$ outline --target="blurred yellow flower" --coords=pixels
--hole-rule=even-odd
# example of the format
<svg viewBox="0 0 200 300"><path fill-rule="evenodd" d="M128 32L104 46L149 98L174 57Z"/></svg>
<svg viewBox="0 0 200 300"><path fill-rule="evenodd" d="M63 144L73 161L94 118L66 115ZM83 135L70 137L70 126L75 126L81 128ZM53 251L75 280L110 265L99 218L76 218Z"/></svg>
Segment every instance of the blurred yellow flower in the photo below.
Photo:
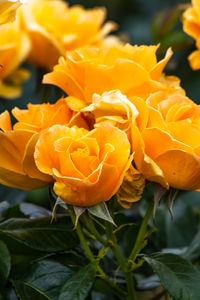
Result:
<svg viewBox="0 0 200 300"><path fill-rule="evenodd" d="M196 42L197 50L192 53L188 58L190 63L190 65L193 70L197 70L200 69L200 4L199 0L192 0L192 6L186 10L183 14L183 28L185 32L196 40Z"/></svg>
<svg viewBox="0 0 200 300"><path fill-rule="evenodd" d="M139 96L145 99L153 92L161 90L167 90L168 94L177 90L183 93L177 78L172 76L166 76L162 73L164 68L172 55L172 50L169 48L164 59L158 62L156 57L156 53L158 46L133 46L127 44L125 45L113 46L105 48L103 47L98 48L92 47L83 48L73 51L67 52L66 59L62 56L59 60L59 64L55 66L53 72L46 74L43 80L44 83L53 84L61 88L69 95L78 98L87 103L91 102L94 93L102 94L103 92L118 89L124 94L128 96Z"/></svg>
<svg viewBox="0 0 200 300"><path fill-rule="evenodd" d="M0 3L0 25L14 20L16 13L16 11L18 8L24 1L16 0L1 0Z"/></svg>
<svg viewBox="0 0 200 300"><path fill-rule="evenodd" d="M21 95L21 83L29 77L29 72L23 68L19 68L20 64L25 60L30 50L30 43L29 39L25 33L20 32L16 23L12 22L13 23L8 23L0 26L0 97L8 98L15 98Z"/></svg>
<svg viewBox="0 0 200 300"><path fill-rule="evenodd" d="M85 9L81 6L76 6L68 7L67 3L61 0L29 0L28 4L21 7L18 11L18 20L22 29L27 31L32 42L32 49L30 55L30 61L35 64L50 70L57 63L58 59L61 55L65 55L65 50L73 50L85 45L98 44L109 32L115 28L115 23L109 22L102 26L106 16L106 12L104 8Z"/></svg>

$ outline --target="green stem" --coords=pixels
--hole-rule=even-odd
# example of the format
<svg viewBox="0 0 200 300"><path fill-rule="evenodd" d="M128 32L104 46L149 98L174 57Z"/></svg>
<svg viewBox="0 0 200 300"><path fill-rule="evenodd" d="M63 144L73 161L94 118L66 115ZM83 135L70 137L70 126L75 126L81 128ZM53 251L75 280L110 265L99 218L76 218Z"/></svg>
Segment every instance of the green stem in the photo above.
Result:
<svg viewBox="0 0 200 300"><path fill-rule="evenodd" d="M84 214L84 220L87 226L90 231L96 238L99 242L105 246L109 245L108 244L107 242L101 235L97 230L93 222L93 221L88 215Z"/></svg>
<svg viewBox="0 0 200 300"><path fill-rule="evenodd" d="M91 262L92 260L93 262L94 258L93 254L89 247L85 238L81 227L80 224L77 224L76 230L81 243L86 255ZM73 210L74 209L69 208L69 213L72 220L73 224L75 224L75 220L76 220Z"/></svg>
<svg viewBox="0 0 200 300"><path fill-rule="evenodd" d="M107 237L110 242L110 245L113 252L116 258L123 273L127 284L127 288L128 294L126 300L135 300L137 299L135 294L134 285L132 274L133 273L128 270L128 265L120 250L120 248L117 243L116 237L113 231L113 226L111 223L107 222L106 223L106 231Z"/></svg>
<svg viewBox="0 0 200 300"><path fill-rule="evenodd" d="M145 247L146 243L144 243L144 239L146 232L147 227L149 219L152 213L153 207L153 202L150 202L149 206L143 219L141 224L140 229L137 236L136 242L129 257L129 260L134 261L135 261L137 255L143 247L142 248L143 244Z"/></svg>
<svg viewBox="0 0 200 300"><path fill-rule="evenodd" d="M112 288L114 294L118 296L120 299L124 300L125 295L122 289L112 282L107 276L101 268L102 267L98 266L97 269L99 273L101 278ZM77 224L76 230L80 241L87 257L90 261L94 261L95 259L94 255L93 254L88 245L86 240L82 229L80 225L81 224ZM73 223L74 225L76 220L76 218L73 210L74 209L68 206L68 207L69 214Z"/></svg>

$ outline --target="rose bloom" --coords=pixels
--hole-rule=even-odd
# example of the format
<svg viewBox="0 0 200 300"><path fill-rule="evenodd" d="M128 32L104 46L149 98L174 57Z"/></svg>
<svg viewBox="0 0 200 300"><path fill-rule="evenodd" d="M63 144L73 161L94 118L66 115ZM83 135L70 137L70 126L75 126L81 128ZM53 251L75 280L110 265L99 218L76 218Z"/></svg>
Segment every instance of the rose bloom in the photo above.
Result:
<svg viewBox="0 0 200 300"><path fill-rule="evenodd" d="M199 0L192 0L192 6L186 10L183 14L183 28L185 32L196 40L196 45L198 49L199 50L194 51L188 58L190 63L191 69L196 70L200 69L200 7Z"/></svg>
<svg viewBox="0 0 200 300"><path fill-rule="evenodd" d="M29 0L28 4L21 7L18 11L18 20L22 29L28 32L28 34L32 42L32 50L30 54L30 61L33 63L49 70L57 63L58 59L61 55L65 55L66 50L73 50L81 47L85 45L97 44L112 30L116 27L114 23L109 22L102 26L106 16L106 12L104 8L85 9L81 6L76 6L68 7L67 3L61 0Z"/></svg>
<svg viewBox="0 0 200 300"><path fill-rule="evenodd" d="M29 75L28 71L24 69L19 67L21 63L25 60L30 50L30 42L26 34L19 31L17 24L15 22L11 23L8 23L0 26L0 97L7 98L15 98L21 95L21 85L23 81L27 79Z"/></svg>
<svg viewBox="0 0 200 300"><path fill-rule="evenodd" d="M129 137L134 155L134 161L138 171L144 175L149 181L158 182L166 188L170 186L178 189L189 190L195 190L200 189L200 106L195 103L185 96L177 93L171 95L167 95L163 92L158 92L151 95L145 102L142 98L136 97L127 97L118 91L113 91L105 93L101 96L95 95L91 105L83 109L83 111L93 113L97 123L105 122L109 122L125 131Z"/></svg>
<svg viewBox="0 0 200 300"><path fill-rule="evenodd" d="M109 200L118 190L122 182L125 173L132 161L132 155L130 155L130 144L125 133L117 128L109 124L100 124L98 127L90 131L75 126L71 128L60 125L54 125L41 135L37 142L34 156L36 164L39 170L44 173L51 176L55 179L54 192L66 202L73 205L82 206L89 206L94 205L100 202Z"/></svg>
<svg viewBox="0 0 200 300"><path fill-rule="evenodd" d="M35 145L41 132L45 130L49 127L55 124L65 124L72 125L76 124L82 126L84 125L84 121L78 116L73 115L72 111L67 106L64 97L52 105L48 103L40 105L35 105L29 104L27 110L21 110L15 107L12 111L13 115L18 121L12 128L10 116L7 110L0 115L0 162L0 183L11 187L29 190L41 187L46 185L53 181L51 177L40 172L36 167L33 155L35 149Z"/></svg>
<svg viewBox="0 0 200 300"><path fill-rule="evenodd" d="M139 96L145 99L153 92L161 90L166 90L171 93L178 89L183 94L178 78L171 76L165 76L162 72L165 66L169 60L172 54L171 48L168 50L164 59L158 62L156 57L156 53L158 46L132 46L128 44L104 48L87 47L73 51L67 52L66 58L62 57L59 60L59 64L55 66L53 72L45 75L43 81L44 83L53 84L61 88L69 95L80 99L86 103L90 103L94 93L102 94L103 92L118 89L124 94L128 96Z"/></svg>

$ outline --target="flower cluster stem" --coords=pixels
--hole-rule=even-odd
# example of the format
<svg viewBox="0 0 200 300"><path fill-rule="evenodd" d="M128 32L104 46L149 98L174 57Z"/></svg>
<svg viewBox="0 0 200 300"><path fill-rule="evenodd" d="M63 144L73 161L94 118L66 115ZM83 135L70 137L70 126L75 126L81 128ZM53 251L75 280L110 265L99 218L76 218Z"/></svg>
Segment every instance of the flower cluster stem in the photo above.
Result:
<svg viewBox="0 0 200 300"><path fill-rule="evenodd" d="M107 237L110 242L111 249L112 249L115 256L124 275L126 282L127 286L127 290L128 294L126 300L137 300L135 292L133 279L132 274L133 273L128 270L128 265L126 260L123 256L120 249L119 245L117 243L116 237L113 231L113 226L111 223L107 222L106 223L106 231Z"/></svg>
<svg viewBox="0 0 200 300"><path fill-rule="evenodd" d="M133 261L134 262L138 253L140 252L142 244L143 245L147 245L144 242L144 238L146 234L148 222L150 217L152 213L153 207L153 202L150 202L149 206L143 219L138 233L136 241L129 257L129 261Z"/></svg>
<svg viewBox="0 0 200 300"><path fill-rule="evenodd" d="M100 274L100 278L105 281L106 284L112 289L113 293L123 300L125 299L125 295L122 289L109 279L105 273L101 268L99 265L97 268L98 273ZM96 259L93 254L88 244L87 245L87 240L86 240L82 229L80 225L81 224L77 224L76 230L80 241L87 257L90 261L94 261ZM74 225L75 223L75 215L73 209L74 208L68 207L69 214L73 223Z"/></svg>

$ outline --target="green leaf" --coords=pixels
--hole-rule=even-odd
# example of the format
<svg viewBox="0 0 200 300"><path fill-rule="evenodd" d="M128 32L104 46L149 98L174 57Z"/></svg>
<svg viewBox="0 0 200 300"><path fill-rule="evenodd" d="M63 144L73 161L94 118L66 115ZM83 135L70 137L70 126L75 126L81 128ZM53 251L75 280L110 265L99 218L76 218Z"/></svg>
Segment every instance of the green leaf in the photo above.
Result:
<svg viewBox="0 0 200 300"><path fill-rule="evenodd" d="M199 231L194 238L190 245L188 246L183 254L183 256L187 259L194 261L200 257L200 231Z"/></svg>
<svg viewBox="0 0 200 300"><path fill-rule="evenodd" d="M15 288L17 294L20 300L51 300L50 298L41 291L37 289L28 283L21 281L12 281Z"/></svg>
<svg viewBox="0 0 200 300"><path fill-rule="evenodd" d="M38 250L39 253L43 252L47 253L52 252L58 252L71 249L78 245L79 241L75 231L72 230L72 226L71 222L67 216L57 218L57 222L50 223L51 218L47 217L34 219L17 219L13 218L6 221L0 224L0 239L5 241L11 253L16 254L32 254L36 255Z"/></svg>
<svg viewBox="0 0 200 300"><path fill-rule="evenodd" d="M10 272L11 264L11 258L7 247L5 243L1 241L0 242L0 285L4 285L7 279Z"/></svg>
<svg viewBox="0 0 200 300"><path fill-rule="evenodd" d="M52 300L57 300L58 295L61 288L68 279L72 276L74 272L68 268L57 262L48 260L39 260L28 267L23 276L23 277L19 279L22 280L30 284L45 294Z"/></svg>
<svg viewBox="0 0 200 300"><path fill-rule="evenodd" d="M152 267L154 271L158 276L161 282L161 283L168 292L173 299L174 300L195 300L199 299L200 291L200 284L199 286L200 278L200 272L188 261L180 256L174 254L170 254L158 253L159 254L154 254L150 256L144 256L145 261Z"/></svg>
<svg viewBox="0 0 200 300"><path fill-rule="evenodd" d="M102 202L98 204L87 208L89 213L97 217L107 221L111 223L116 226L116 225L113 220L110 214L106 204L105 202Z"/></svg>
<svg viewBox="0 0 200 300"><path fill-rule="evenodd" d="M67 281L61 290L58 300L85 300L92 286L95 279L97 263L96 261L89 264L83 268L70 279Z"/></svg>

